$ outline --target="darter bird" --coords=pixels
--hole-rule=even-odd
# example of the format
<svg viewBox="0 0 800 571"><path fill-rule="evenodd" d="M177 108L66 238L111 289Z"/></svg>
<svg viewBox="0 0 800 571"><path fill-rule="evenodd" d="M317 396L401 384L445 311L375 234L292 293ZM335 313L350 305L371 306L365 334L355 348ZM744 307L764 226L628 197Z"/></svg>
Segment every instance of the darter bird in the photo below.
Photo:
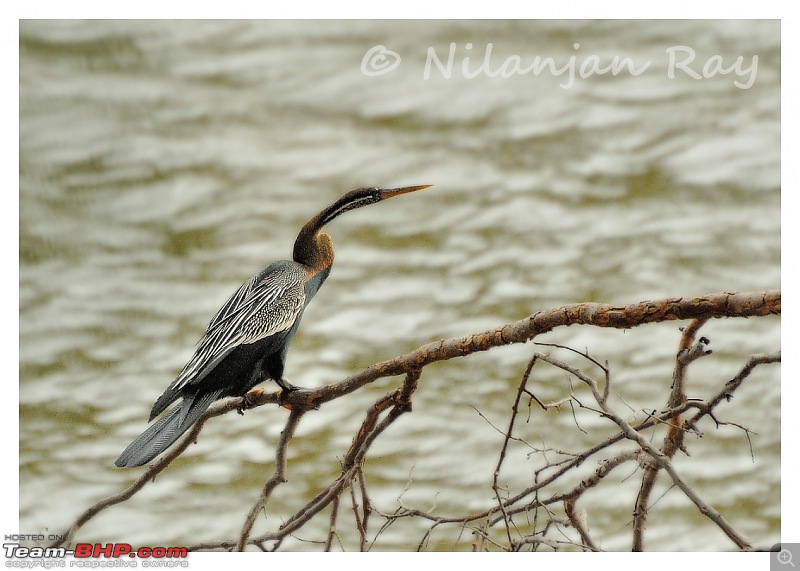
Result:
<svg viewBox="0 0 800 571"><path fill-rule="evenodd" d="M274 262L243 284L212 318L193 355L177 377L156 401L150 413L150 422L177 400L181 401L159 418L127 447L115 462L118 467L140 466L150 461L169 447L192 426L212 403L221 398L242 396L262 381L272 378L280 387L283 394L296 389L283 375L288 348L298 328L304 310L329 275L334 257L333 243L329 235L321 231L324 226L346 212L400 195L428 188L430 184L389 189L373 188L360 188L347 193L308 221L300 231L294 244L293 259Z"/></svg>

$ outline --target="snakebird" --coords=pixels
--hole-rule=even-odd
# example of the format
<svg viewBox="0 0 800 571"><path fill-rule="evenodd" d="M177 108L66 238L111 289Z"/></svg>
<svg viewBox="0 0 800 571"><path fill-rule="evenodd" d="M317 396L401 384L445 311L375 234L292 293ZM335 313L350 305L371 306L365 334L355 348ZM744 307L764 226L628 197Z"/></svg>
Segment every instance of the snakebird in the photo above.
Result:
<svg viewBox="0 0 800 571"><path fill-rule="evenodd" d="M130 444L115 461L117 467L140 466L150 461L170 446L191 427L214 401L225 397L242 396L263 380L272 379L280 386L283 396L296 388L283 376L287 351L300 323L304 310L330 273L334 257L334 251L331 237L321 231L324 226L346 212L400 195L427 188L431 185L422 185L388 189L362 188L350 191L308 221L300 231L294 245L292 261L284 260L274 262L246 282L232 295L211 320L193 355L177 377L156 401L151 410L149 421L161 414L169 405L180 398L180 402L162 416Z"/></svg>

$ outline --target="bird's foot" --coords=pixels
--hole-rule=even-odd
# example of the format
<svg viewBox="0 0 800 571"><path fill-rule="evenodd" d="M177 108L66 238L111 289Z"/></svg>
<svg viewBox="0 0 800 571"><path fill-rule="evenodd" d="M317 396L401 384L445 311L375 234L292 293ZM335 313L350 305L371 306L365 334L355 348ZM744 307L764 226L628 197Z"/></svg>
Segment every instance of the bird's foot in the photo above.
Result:
<svg viewBox="0 0 800 571"><path fill-rule="evenodd" d="M285 408L291 409L291 405L286 402L289 394L295 391L303 390L303 388L295 385L290 382L286 377L282 377L280 380L276 380L276 382L279 386L281 388L281 392L279 396L279 400L278 404Z"/></svg>
<svg viewBox="0 0 800 571"><path fill-rule="evenodd" d="M238 414L244 415L244 411L255 407L259 399L265 392L261 387L257 387L247 392L243 397L241 403L237 409Z"/></svg>
<svg viewBox="0 0 800 571"><path fill-rule="evenodd" d="M295 385L285 377L283 377L279 380L276 380L276 382L283 392L287 393L298 390L302 390L302 388Z"/></svg>

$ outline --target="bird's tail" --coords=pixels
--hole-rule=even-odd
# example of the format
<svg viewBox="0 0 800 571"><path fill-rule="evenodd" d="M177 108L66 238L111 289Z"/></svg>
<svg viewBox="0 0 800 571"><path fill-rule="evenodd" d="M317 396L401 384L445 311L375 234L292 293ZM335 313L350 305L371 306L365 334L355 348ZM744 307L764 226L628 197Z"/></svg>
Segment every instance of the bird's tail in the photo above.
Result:
<svg viewBox="0 0 800 571"><path fill-rule="evenodd" d="M195 423L212 402L221 396L218 391L201 395L186 396L181 402L160 418L132 442L115 461L115 465L119 467L129 467L140 466L150 461L170 446Z"/></svg>

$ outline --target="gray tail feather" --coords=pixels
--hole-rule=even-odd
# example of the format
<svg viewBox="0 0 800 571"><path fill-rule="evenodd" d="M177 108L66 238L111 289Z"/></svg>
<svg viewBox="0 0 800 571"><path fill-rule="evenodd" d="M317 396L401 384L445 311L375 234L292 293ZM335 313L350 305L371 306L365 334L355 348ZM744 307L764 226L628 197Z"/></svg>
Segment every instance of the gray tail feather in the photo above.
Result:
<svg viewBox="0 0 800 571"><path fill-rule="evenodd" d="M176 389L168 388L156 401L153 406L148 420L151 421L168 407L173 402L181 396L181 391Z"/></svg>
<svg viewBox="0 0 800 571"><path fill-rule="evenodd" d="M183 401L174 407L166 414L160 418L131 443L114 462L117 467L129 467L140 466L150 461L169 447L192 426L214 400L219 399L219 391L205 394L184 397Z"/></svg>

